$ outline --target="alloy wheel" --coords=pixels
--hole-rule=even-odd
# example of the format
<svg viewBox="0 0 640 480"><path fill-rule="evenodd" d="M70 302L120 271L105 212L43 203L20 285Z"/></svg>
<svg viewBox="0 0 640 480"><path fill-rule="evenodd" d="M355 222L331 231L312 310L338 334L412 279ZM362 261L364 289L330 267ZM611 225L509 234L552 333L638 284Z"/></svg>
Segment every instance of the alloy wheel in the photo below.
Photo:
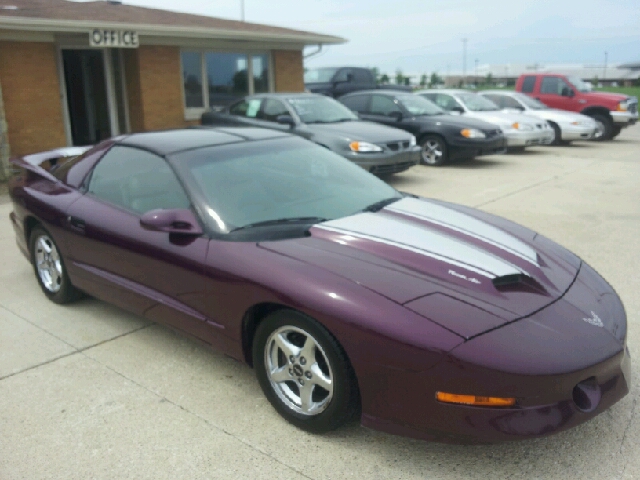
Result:
<svg viewBox="0 0 640 480"><path fill-rule="evenodd" d="M61 289L63 278L63 268L59 253L51 238L46 235L40 235L35 242L35 259L37 272L44 287L51 293L56 293Z"/></svg>
<svg viewBox="0 0 640 480"><path fill-rule="evenodd" d="M334 388L334 376L327 356L318 341L306 331L293 326L284 326L273 331L267 340L264 351L264 363L268 379L275 393L286 406L297 413L307 416L314 416L323 412L328 406L333 398Z"/></svg>
<svg viewBox="0 0 640 480"><path fill-rule="evenodd" d="M425 163L433 165L437 164L441 162L444 154L443 148L439 141L433 139L429 139L424 142L422 149L422 158Z"/></svg>

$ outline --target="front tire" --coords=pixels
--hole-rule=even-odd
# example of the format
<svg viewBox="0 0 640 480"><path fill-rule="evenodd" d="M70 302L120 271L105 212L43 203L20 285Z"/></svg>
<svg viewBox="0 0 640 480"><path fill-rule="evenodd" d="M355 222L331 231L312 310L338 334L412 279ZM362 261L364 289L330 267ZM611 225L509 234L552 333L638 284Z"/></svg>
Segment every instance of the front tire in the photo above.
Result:
<svg viewBox="0 0 640 480"><path fill-rule="evenodd" d="M347 422L358 409L359 401L357 381L344 351L332 335L316 321L298 312L290 310L280 310L266 317L259 325L254 338L252 353L257 378L266 397L279 414L295 426L312 433L321 433L335 429Z"/></svg>
<svg viewBox="0 0 640 480"><path fill-rule="evenodd" d="M420 139L421 153L421 163L432 166L438 166L442 165L448 161L448 148L443 138L437 135L426 135Z"/></svg>
<svg viewBox="0 0 640 480"><path fill-rule="evenodd" d="M596 121L598 127L594 136L594 140L599 141L604 141L612 139L614 135L614 130L615 126L612 120L609 116L601 114L595 114L590 116Z"/></svg>
<svg viewBox="0 0 640 480"><path fill-rule="evenodd" d="M49 233L39 225L33 228L30 237L30 249L32 262L38 283L46 296L55 303L62 304L71 302L79 298L81 294L71 283L67 274L64 261L55 242Z"/></svg>
<svg viewBox="0 0 640 480"><path fill-rule="evenodd" d="M551 145L559 145L563 144L561 131L558 125L554 123L549 122L550 126L553 128L554 132L554 138L552 142L551 141Z"/></svg>

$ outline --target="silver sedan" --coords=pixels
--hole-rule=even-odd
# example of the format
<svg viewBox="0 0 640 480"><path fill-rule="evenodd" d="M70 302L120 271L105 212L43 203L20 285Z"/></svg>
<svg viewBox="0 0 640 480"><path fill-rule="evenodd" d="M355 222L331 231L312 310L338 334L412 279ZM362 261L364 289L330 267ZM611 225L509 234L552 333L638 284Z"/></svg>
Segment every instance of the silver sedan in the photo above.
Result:
<svg viewBox="0 0 640 480"><path fill-rule="evenodd" d="M489 99L502 108L508 111L516 111L548 121L555 133L553 144L567 143L576 140L588 140L594 138L598 132L598 124L591 118L581 114L550 108L538 100L518 92L495 90L479 92L484 97Z"/></svg>
<svg viewBox="0 0 640 480"><path fill-rule="evenodd" d="M503 131L507 141L507 147L512 150L521 150L529 146L550 144L554 139L554 131L546 121L516 112L506 112L485 97L464 90L448 89L440 90L423 90L415 93L432 101L445 110L451 113L458 113L471 118L477 118L499 126Z"/></svg>

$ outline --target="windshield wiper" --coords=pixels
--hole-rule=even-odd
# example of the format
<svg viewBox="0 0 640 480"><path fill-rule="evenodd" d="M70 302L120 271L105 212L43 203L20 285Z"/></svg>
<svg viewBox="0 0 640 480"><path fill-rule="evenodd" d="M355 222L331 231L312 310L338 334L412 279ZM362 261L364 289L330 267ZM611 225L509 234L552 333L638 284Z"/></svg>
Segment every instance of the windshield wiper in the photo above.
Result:
<svg viewBox="0 0 640 480"><path fill-rule="evenodd" d="M301 223L304 224L314 224L323 222L328 220L324 218L310 216L308 217L290 217L278 219L272 219L245 225L231 230L231 232L258 227L280 225Z"/></svg>
<svg viewBox="0 0 640 480"><path fill-rule="evenodd" d="M377 212L387 206L403 198L401 197L391 197L373 203L364 208L361 212Z"/></svg>

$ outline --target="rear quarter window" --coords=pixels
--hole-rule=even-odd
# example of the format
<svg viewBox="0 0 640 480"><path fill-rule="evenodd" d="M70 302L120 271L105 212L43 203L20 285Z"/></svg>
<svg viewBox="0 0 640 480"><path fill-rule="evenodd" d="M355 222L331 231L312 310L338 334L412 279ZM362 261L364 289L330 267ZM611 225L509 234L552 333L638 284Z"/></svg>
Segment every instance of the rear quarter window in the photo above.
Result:
<svg viewBox="0 0 640 480"><path fill-rule="evenodd" d="M533 93L535 84L536 78L535 76L527 76L523 78L522 88L522 92L525 93Z"/></svg>

